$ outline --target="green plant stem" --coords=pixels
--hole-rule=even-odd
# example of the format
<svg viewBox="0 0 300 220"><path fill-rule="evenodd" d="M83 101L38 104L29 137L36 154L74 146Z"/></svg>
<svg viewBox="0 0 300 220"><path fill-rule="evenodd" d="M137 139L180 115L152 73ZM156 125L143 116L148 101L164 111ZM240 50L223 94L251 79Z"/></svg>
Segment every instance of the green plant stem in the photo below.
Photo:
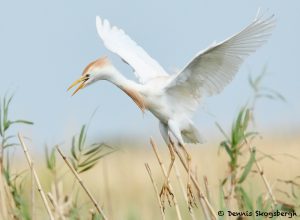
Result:
<svg viewBox="0 0 300 220"><path fill-rule="evenodd" d="M4 172L4 155L3 157L4 153L4 143L6 136L5 137L5 132L3 132L2 141L1 139L0 154L0 171L2 175Z"/></svg>
<svg viewBox="0 0 300 220"><path fill-rule="evenodd" d="M272 208L274 209L276 207L277 203L277 201L274 195L271 187L265 175L264 174L263 170L259 162L255 159L255 164L262 179L267 190L270 197L272 201ZM245 137L245 142L247 145L251 153L254 150L252 146L247 140Z"/></svg>

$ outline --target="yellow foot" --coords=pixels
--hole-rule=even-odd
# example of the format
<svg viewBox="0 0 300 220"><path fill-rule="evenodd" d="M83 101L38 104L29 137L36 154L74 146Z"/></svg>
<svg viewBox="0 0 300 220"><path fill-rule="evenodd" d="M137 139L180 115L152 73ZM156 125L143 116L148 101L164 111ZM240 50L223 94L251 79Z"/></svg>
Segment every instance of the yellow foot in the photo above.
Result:
<svg viewBox="0 0 300 220"><path fill-rule="evenodd" d="M196 202L195 197L192 191L192 187L190 183L188 183L187 186L187 190L188 206L190 212L191 210L191 208L197 207L197 206Z"/></svg>
<svg viewBox="0 0 300 220"><path fill-rule="evenodd" d="M165 184L163 185L160 193L160 198L163 209L164 212L165 208L165 204L166 198L169 204L169 206L172 206L172 203L175 204L174 201L174 195L171 190L167 183L163 183Z"/></svg>

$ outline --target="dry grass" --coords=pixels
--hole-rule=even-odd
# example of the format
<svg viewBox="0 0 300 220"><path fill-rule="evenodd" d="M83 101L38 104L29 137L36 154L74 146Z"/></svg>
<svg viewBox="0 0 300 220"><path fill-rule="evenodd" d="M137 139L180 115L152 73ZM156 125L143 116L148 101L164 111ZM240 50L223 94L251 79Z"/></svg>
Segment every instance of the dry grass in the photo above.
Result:
<svg viewBox="0 0 300 220"><path fill-rule="evenodd" d="M144 166L145 161L151 165L152 174L157 183L159 190L164 180L164 176L161 173L160 168L150 147L139 147L125 148L105 158L92 170L83 174L82 177L85 181L88 187L96 198L101 198L104 210L108 209L108 204L112 203L112 210L115 219L160 219L161 215L156 196L153 191L153 187ZM290 189L286 184L276 182L277 178L288 180L292 179L300 174L300 160L294 159L283 154L300 155L300 138L296 137L292 138L288 141L271 137L267 137L263 140L258 140L257 150L263 150L265 153L276 154L277 162L267 159L261 161L265 173L273 188L279 187L284 190ZM224 152L218 156L218 149L217 144L207 144L189 148L193 157L193 166L198 166L198 177L208 176L211 196L214 206L218 208L219 194L219 185L220 181L226 174L227 159ZM251 196L255 197L262 192L266 192L264 185L258 174L250 174L250 181L245 183L247 189L252 192ZM179 185L177 181L173 170L171 176L171 182L174 187L175 194L178 195L179 205L183 213L184 219L189 219L188 209ZM167 219L171 219L176 218L176 213L174 207L166 207L166 213ZM169 153L165 145L159 146L164 161L169 161ZM108 168L108 176L109 186L107 186L103 177L103 162ZM69 186L73 184L72 178L70 175L65 181L65 190L68 191ZM284 194L275 192L277 199L285 201L288 200ZM47 179L45 169L41 169L39 173L44 180L45 186ZM177 164L181 171L183 182L187 177L180 164ZM194 209L196 216L201 216L200 212L200 208ZM85 202L89 202L88 198L82 195ZM109 190L110 198L107 198L107 190ZM204 186L203 181L200 181L200 185ZM244 158L245 163L248 158Z"/></svg>
<svg viewBox="0 0 300 220"><path fill-rule="evenodd" d="M101 207L106 211L110 205L111 207L114 219L160 219L161 215L156 196L153 190L153 186L145 169L144 164L146 163L150 164L153 177L156 181L159 190L162 185L164 178L155 156L150 146L123 147L118 151L104 158L91 170L80 175L95 198L101 198ZM289 202L289 199L282 193L278 192L274 189L279 188L284 191L289 191L289 186L280 182L276 182L277 179L290 180L300 175L300 160L293 157L300 154L300 137L296 136L285 139L281 137L267 136L263 139L259 139L254 142L257 147L257 151L262 151L267 154L272 155L276 158L276 161L265 159L260 162L278 200ZM210 195L214 209L219 210L219 190L220 182L227 174L227 168L228 159L226 154L223 150L218 154L219 149L218 144L221 140L215 140L214 142L197 146L188 146L193 158L193 168L197 167L197 174L201 187L206 188L202 177L206 176L209 182ZM80 190L74 191L73 187L75 179L71 173L66 173L62 181L65 194L73 194L73 198L78 191L81 203L86 204L82 206L80 210L86 210L92 208L92 204L87 196ZM176 178L175 171L171 171L171 183L174 188L174 193L177 197L183 219L191 219L181 187ZM31 155L36 159L35 165L37 168L41 183L47 192L51 191L50 183L52 179L44 161L41 157L41 155ZM263 181L257 173L252 173L244 184L246 189L250 192L253 198L257 197L261 192L266 192ZM169 151L165 145L161 144L159 147L163 160L167 165L169 161ZM174 207L166 207L165 215L167 219L176 219L176 212ZM29 201L30 195L30 175L25 178L26 181L24 195ZM175 162L181 174L181 179L185 183L187 176L177 158ZM39 209L36 214L38 218L45 215L40 200L36 197L37 206ZM24 158L18 159L17 170L22 170L26 165ZM194 212L197 217L202 216L200 208L195 208ZM61 171L65 165L61 159L58 166ZM241 164L245 164L249 158L241 157ZM106 165L107 171L106 178L103 178L105 173L104 168Z"/></svg>

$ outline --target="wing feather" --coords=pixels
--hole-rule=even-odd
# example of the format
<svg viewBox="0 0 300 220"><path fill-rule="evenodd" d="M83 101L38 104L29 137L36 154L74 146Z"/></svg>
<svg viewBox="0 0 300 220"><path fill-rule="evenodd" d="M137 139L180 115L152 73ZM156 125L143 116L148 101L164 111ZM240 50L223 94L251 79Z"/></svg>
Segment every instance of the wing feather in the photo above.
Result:
<svg viewBox="0 0 300 220"><path fill-rule="evenodd" d="M164 76L168 76L165 70L160 66L158 62L148 55L142 47L141 47L135 42L121 29L115 26L111 26L108 20L102 20L98 15L96 18L96 23L97 31L105 46L111 51L115 53L120 56L122 60L133 68L136 76L140 82L144 84L151 79L157 77Z"/></svg>
<svg viewBox="0 0 300 220"><path fill-rule="evenodd" d="M257 16L252 23L236 34L220 43L214 44L202 51L193 58L182 71L175 75L165 87L167 93L172 96L177 100L182 100L183 105L188 106L191 113L195 110L199 103L200 98L206 95L210 96L221 92L226 85L230 83L245 59L252 53L256 51L260 46L264 44L271 34L271 32L275 25L274 15L266 18L262 16Z"/></svg>

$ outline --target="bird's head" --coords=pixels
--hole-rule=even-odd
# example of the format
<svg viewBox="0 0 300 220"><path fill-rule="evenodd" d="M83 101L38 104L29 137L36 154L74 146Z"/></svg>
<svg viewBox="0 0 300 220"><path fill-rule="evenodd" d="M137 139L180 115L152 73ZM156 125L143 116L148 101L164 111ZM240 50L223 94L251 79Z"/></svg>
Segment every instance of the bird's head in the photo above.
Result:
<svg viewBox="0 0 300 220"><path fill-rule="evenodd" d="M75 86L79 84L79 85L75 90L72 95L76 94L80 89L82 89L96 81L100 80L104 80L108 78L109 77L109 73L111 69L113 67L107 57L103 57L94 61L87 65L83 71L82 76L71 84L71 85L68 89L68 91L74 87Z"/></svg>

